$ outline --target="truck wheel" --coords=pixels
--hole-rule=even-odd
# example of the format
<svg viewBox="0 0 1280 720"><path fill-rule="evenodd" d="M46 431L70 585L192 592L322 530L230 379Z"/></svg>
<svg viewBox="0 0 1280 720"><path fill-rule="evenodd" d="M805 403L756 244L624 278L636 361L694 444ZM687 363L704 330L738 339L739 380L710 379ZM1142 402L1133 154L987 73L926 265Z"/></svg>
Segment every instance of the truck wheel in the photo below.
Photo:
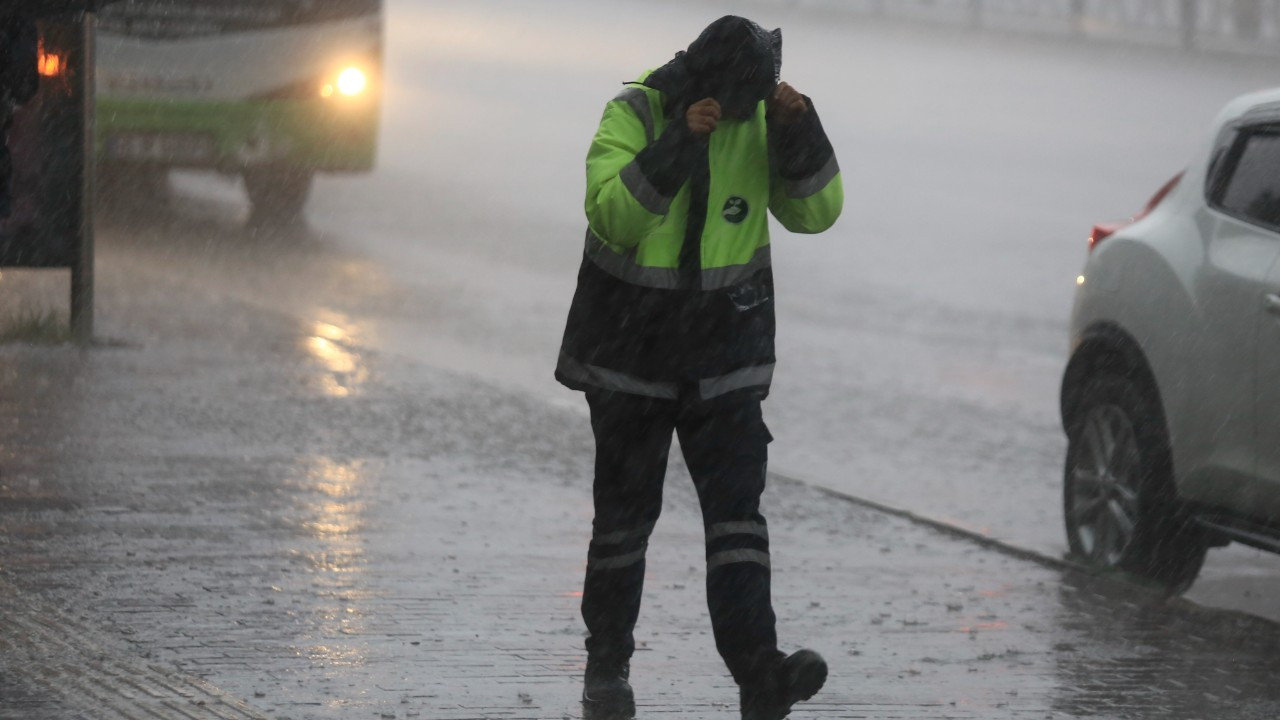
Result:
<svg viewBox="0 0 1280 720"><path fill-rule="evenodd" d="M1064 508L1069 545L1073 555L1098 568L1124 571L1157 585L1170 594L1180 594L1192 585L1202 566L1209 544L1206 536L1178 513L1168 437L1162 412L1151 394L1127 378L1106 375L1090 379L1069 428L1064 488Z"/></svg>
<svg viewBox="0 0 1280 720"><path fill-rule="evenodd" d="M279 223L289 223L301 220L303 211L311 191L314 175L311 171L298 169L247 170L243 176L246 189L252 208L252 220Z"/></svg>
<svg viewBox="0 0 1280 720"><path fill-rule="evenodd" d="M169 201L169 169L162 166L118 164L102 163L97 168L97 200L105 207L112 209L144 208L154 211L157 203L163 204Z"/></svg>

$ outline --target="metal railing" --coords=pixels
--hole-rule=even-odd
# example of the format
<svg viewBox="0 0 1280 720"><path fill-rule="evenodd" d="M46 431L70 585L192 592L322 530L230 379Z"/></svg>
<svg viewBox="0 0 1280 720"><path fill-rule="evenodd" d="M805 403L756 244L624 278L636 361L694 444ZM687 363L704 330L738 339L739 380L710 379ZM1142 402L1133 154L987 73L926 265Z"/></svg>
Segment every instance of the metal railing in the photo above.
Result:
<svg viewBox="0 0 1280 720"><path fill-rule="evenodd" d="M949 22L976 27L1028 30L1121 38L1180 45L1187 48L1205 48L1253 53L1280 54L1280 0L783 0L792 4L831 8L882 16Z"/></svg>

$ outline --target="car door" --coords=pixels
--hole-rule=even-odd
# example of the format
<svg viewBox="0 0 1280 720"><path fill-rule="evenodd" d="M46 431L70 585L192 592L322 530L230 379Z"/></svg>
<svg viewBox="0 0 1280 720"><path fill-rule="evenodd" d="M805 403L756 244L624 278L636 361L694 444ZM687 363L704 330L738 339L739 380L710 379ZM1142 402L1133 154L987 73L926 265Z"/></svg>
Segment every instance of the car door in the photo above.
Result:
<svg viewBox="0 0 1280 720"><path fill-rule="evenodd" d="M1212 497L1201 498L1240 514L1262 520L1280 516L1280 268L1275 255L1280 249L1280 121L1241 126L1219 170L1221 174L1211 191L1210 203L1223 217L1215 232L1214 243L1253 248L1256 266L1252 279L1236 297L1238 306L1233 309L1239 320L1250 325L1253 334L1247 346L1234 349L1244 353L1248 375L1239 379L1251 389L1250 419L1252 456L1246 466L1254 471L1230 479L1212 490ZM1235 442L1237 438L1218 438L1223 442ZM1210 375L1218 368L1206 367L1205 372Z"/></svg>
<svg viewBox="0 0 1280 720"><path fill-rule="evenodd" d="M1267 291L1261 300L1265 312L1259 328L1257 398L1258 486L1255 493L1259 496L1259 519L1280 522L1280 261L1273 266L1269 276ZM1280 244L1280 231L1274 233L1274 241Z"/></svg>

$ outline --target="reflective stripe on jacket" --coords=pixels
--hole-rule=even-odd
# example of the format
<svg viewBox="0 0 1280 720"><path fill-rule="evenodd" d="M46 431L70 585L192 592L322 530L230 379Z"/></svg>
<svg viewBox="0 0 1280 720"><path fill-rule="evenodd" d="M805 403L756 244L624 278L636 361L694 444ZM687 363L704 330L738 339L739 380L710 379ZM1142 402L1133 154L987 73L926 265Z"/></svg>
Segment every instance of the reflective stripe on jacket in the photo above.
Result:
<svg viewBox="0 0 1280 720"><path fill-rule="evenodd" d="M723 119L706 141L691 137L684 123L684 109L643 77L609 102L587 157L586 232L584 255L556 374L561 383L579 390L601 389L672 399L693 393L703 401L739 393L767 395L774 362L774 316L768 209L788 231L820 233L836 222L843 204L842 185L836 158L812 108L793 128L770 127L762 101L748 120Z"/></svg>

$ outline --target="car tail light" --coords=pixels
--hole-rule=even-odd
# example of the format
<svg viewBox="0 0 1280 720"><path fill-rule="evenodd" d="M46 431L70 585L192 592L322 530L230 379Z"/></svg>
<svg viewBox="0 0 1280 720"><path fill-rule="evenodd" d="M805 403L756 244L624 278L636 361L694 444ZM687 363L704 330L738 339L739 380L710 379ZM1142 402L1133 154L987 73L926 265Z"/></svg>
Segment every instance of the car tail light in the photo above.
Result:
<svg viewBox="0 0 1280 720"><path fill-rule="evenodd" d="M1091 250L1108 237L1133 222L1130 220L1096 224L1092 230L1088 240L1089 244L1089 249Z"/></svg>
<svg viewBox="0 0 1280 720"><path fill-rule="evenodd" d="M1184 171L1177 174L1163 185L1155 194L1147 204L1143 210L1128 220L1105 223L1095 225L1089 237L1089 250L1093 249L1104 240L1116 232L1144 218L1157 208L1162 201L1175 189L1184 175Z"/></svg>

